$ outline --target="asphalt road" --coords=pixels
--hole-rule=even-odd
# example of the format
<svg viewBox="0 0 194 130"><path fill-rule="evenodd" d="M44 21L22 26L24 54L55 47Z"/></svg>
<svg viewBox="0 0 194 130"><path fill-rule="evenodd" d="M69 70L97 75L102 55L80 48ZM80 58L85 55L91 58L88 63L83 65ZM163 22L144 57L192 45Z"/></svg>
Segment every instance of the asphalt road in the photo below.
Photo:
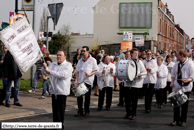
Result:
<svg viewBox="0 0 194 130"><path fill-rule="evenodd" d="M173 127L169 125L173 120L173 109L170 104L170 103L166 104L162 109L157 108L153 106L152 109L151 113L144 113L144 105L138 105L137 112L137 116L136 120L122 119L125 115L125 108L123 107L114 107L112 108L108 111L104 109L101 111L96 110L98 109L91 109L91 112L89 117L79 117L77 118L73 116L76 112L75 110L71 111L67 111L65 115L65 130L194 130L194 118L191 117L194 115L194 102L193 100L189 102L189 108L188 112L187 125L186 127L182 127L178 126ZM48 114L44 115L34 116L28 117L15 119L3 121L4 122L52 122L52 114Z"/></svg>

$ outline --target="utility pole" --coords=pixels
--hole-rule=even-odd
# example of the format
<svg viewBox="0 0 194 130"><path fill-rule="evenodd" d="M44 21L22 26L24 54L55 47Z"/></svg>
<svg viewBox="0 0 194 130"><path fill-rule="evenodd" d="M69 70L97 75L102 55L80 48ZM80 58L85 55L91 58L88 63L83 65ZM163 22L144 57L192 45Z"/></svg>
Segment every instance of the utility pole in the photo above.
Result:
<svg viewBox="0 0 194 130"><path fill-rule="evenodd" d="M15 13L18 13L18 0L15 0Z"/></svg>

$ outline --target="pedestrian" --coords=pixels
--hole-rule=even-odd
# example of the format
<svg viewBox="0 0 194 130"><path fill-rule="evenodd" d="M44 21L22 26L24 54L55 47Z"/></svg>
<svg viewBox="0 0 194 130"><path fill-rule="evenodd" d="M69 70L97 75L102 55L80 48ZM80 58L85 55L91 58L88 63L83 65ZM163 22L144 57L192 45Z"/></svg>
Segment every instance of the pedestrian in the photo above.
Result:
<svg viewBox="0 0 194 130"><path fill-rule="evenodd" d="M167 91L169 95L172 91L172 88L170 87L171 81L171 75L172 69L175 64L176 63L172 62L172 59L170 55L167 55L166 60L164 63L164 65L166 65L168 69L167 84L167 85L164 90L164 100L163 100L166 105L167 101Z"/></svg>
<svg viewBox="0 0 194 130"><path fill-rule="evenodd" d="M61 122L62 124L62 129L64 129L64 118L66 105L66 101L67 97L70 93L70 89L72 74L73 71L72 64L66 61L67 53L63 50L59 50L57 53L57 62L54 62L52 63L48 66L48 68L46 63L43 64L43 74L45 75L49 75L50 79L51 82L53 86L50 88L50 92L52 95L52 106L53 118L53 122Z"/></svg>
<svg viewBox="0 0 194 130"><path fill-rule="evenodd" d="M164 61L163 57L159 56L158 58L157 56L157 63L158 67L157 74L157 81L154 87L156 94L156 105L154 105L160 107L158 108L163 108L164 90L166 86L167 78L168 74L168 70L166 66L163 64L163 59Z"/></svg>
<svg viewBox="0 0 194 130"><path fill-rule="evenodd" d="M76 87L79 84L84 82L86 87L90 90L85 94L85 101L84 106L85 112L84 116L87 117L89 116L90 112L89 106L90 106L91 87L92 83L93 85L94 77L95 74L98 70L98 68L96 60L89 54L89 47L87 46L83 46L81 52L83 56L78 62L77 66L76 67L76 78L74 84ZM83 96L79 96L81 97L77 97L78 109L78 111L76 115L73 115L76 117L83 116Z"/></svg>
<svg viewBox="0 0 194 130"><path fill-rule="evenodd" d="M14 81L14 105L18 106L22 106L19 102L19 98L18 100L19 95L20 83L20 79L22 76L22 74L19 69L13 57L9 51L10 50L8 50L5 56L3 64L4 64L3 66L4 72L4 76L5 80L7 80L6 94L5 101L6 104L5 105L6 107L10 107L10 101L11 91L12 81Z"/></svg>
<svg viewBox="0 0 194 130"><path fill-rule="evenodd" d="M152 59L151 54L152 56L151 50L147 50L147 55L146 59L143 62L145 67L147 71L147 75L144 80L143 86L145 95L145 111L146 113L150 113L151 112L152 100L154 92L154 87L156 83L157 79L156 73L158 69L158 67L156 61Z"/></svg>
<svg viewBox="0 0 194 130"><path fill-rule="evenodd" d="M118 52L115 57L119 56L122 61L124 59L124 55L122 54L122 50L119 50L119 54Z"/></svg>
<svg viewBox="0 0 194 130"><path fill-rule="evenodd" d="M124 81L124 88L125 102L126 114L124 118L125 119L135 120L136 119L136 115L138 99L138 92L140 87L141 89L143 85L143 81L145 77L146 71L146 70L142 61L138 59L139 50L135 48L134 47L131 51L132 59L136 62L137 66L137 75L136 79L132 82L128 82Z"/></svg>
<svg viewBox="0 0 194 130"><path fill-rule="evenodd" d="M184 50L182 49L178 51L177 56L178 63L175 63L174 67L172 69L171 78L172 76L172 81L170 87L171 85L172 89L173 92L178 90L181 89L182 89L185 94L187 95L188 99L184 104L178 107L174 107L173 112L174 110L174 115L173 122L170 124L173 126L180 125L184 127L185 126L186 126L187 115L188 109L189 97L190 91L191 93L193 82L192 84L194 77L194 63L190 60L188 60L187 56L187 52ZM174 80L176 79L181 79L179 80Z"/></svg>
<svg viewBox="0 0 194 130"><path fill-rule="evenodd" d="M44 52L46 49L45 43L44 45L42 41L39 41L38 43L42 53L44 53Z"/></svg>
<svg viewBox="0 0 194 130"><path fill-rule="evenodd" d="M113 91L120 91L118 90L119 84L118 79L115 75L114 77L115 78L114 81L114 87ZM117 64L120 59L120 57L118 56L115 58L114 65L117 66Z"/></svg>
<svg viewBox="0 0 194 130"><path fill-rule="evenodd" d="M124 81L117 80L119 81L119 104L118 102L117 106L123 106L125 101L124 100L124 94L125 94L124 90L125 92L124 87ZM131 55L130 51L126 51L128 52L125 52L125 59L123 60L130 60L131 59ZM119 57L119 56L118 55L118 57ZM117 78L118 78L118 77L117 76Z"/></svg>
<svg viewBox="0 0 194 130"><path fill-rule="evenodd" d="M97 78L97 82L99 87L99 91L98 106L98 110L102 110L104 101L105 92L106 90L106 110L109 110L111 106L112 100L112 93L114 85L114 78L113 78L115 75L115 66L110 60L110 56L106 55L104 55L103 59L103 63L102 61L98 66L98 70L96 74ZM108 69L105 69L106 68Z"/></svg>
<svg viewBox="0 0 194 130"><path fill-rule="evenodd" d="M6 89L7 83L3 82L6 81L3 76L3 71L2 72L2 77L3 81L2 79L3 84L3 88L4 89L0 90L1 91L0 100L0 105L4 105L3 101L5 100ZM2 68L2 71L3 69L3 64L5 56L8 50L6 46L3 46L3 53L1 57L0 67ZM12 89L11 91L12 95L11 93L12 97L14 95L14 91L13 87L11 87Z"/></svg>
<svg viewBox="0 0 194 130"><path fill-rule="evenodd" d="M46 93L47 91L49 94L49 77L43 74L43 87L42 96L38 99L45 99ZM53 62L51 58L49 57L50 53L48 50L45 50L44 53L44 58L45 62L47 65L48 66Z"/></svg>
<svg viewBox="0 0 194 130"><path fill-rule="evenodd" d="M78 62L81 57L81 51L79 47L77 50L77 52L75 56L74 54L73 61L73 66L76 66Z"/></svg>

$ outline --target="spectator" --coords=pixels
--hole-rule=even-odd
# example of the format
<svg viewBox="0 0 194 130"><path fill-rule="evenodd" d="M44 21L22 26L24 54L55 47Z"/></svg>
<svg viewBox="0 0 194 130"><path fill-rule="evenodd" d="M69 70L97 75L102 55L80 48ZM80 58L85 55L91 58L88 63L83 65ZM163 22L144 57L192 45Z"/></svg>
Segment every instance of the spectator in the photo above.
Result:
<svg viewBox="0 0 194 130"><path fill-rule="evenodd" d="M92 52L90 54L93 58L97 58L96 57L95 49L92 49Z"/></svg>
<svg viewBox="0 0 194 130"><path fill-rule="evenodd" d="M160 52L159 51L156 53L156 57L160 56Z"/></svg>
<svg viewBox="0 0 194 130"><path fill-rule="evenodd" d="M7 84L4 83L4 77L2 78L3 80L3 89L0 91L2 91L0 97L0 105L4 105L3 100L4 102L6 89ZM4 58L8 50L6 46L3 46L3 53L1 57L1 61L0 63L2 70L3 68L3 64ZM14 89L12 89L11 93L12 91L12 96L13 94ZM3 71L2 74L3 76Z"/></svg>
<svg viewBox="0 0 194 130"><path fill-rule="evenodd" d="M3 65L4 71L4 78L8 81L7 84L6 91L6 95L5 99L6 107L10 107L10 99L11 91L12 79L14 82L14 105L18 106L22 106L19 102L18 98L19 94L20 84L20 79L22 75L13 57L9 51L8 50L5 56L3 64L5 65Z"/></svg>
<svg viewBox="0 0 194 130"><path fill-rule="evenodd" d="M171 55L172 51L172 49L169 49L168 51L168 55Z"/></svg>
<svg viewBox="0 0 194 130"><path fill-rule="evenodd" d="M177 62L177 60L175 52L172 52L171 54L172 62L175 62L173 63Z"/></svg>
<svg viewBox="0 0 194 130"><path fill-rule="evenodd" d="M105 51L103 50L101 50L101 54L104 55L105 53Z"/></svg>
<svg viewBox="0 0 194 130"><path fill-rule="evenodd" d="M42 62L43 64L42 58L35 63L36 67L36 71L35 72L32 86L31 90L28 90L29 93L35 92L36 87L38 83L38 82L42 75L41 71L42 67Z"/></svg>
<svg viewBox="0 0 194 130"><path fill-rule="evenodd" d="M42 53L46 50L46 46L44 45L42 41L39 41L38 43Z"/></svg>
<svg viewBox="0 0 194 130"><path fill-rule="evenodd" d="M114 83L114 87L113 91L118 91L117 86L118 88L119 84L118 79L115 75L114 80L115 78ZM117 66L117 64L120 59L120 57L118 55L115 59L115 63L114 61L115 66Z"/></svg>
<svg viewBox="0 0 194 130"><path fill-rule="evenodd" d="M76 66L78 62L81 57L81 51L79 47L77 50L77 53L76 54L73 58L73 66Z"/></svg>
<svg viewBox="0 0 194 130"><path fill-rule="evenodd" d="M110 56L110 61L112 64L114 60L114 56Z"/></svg>
<svg viewBox="0 0 194 130"><path fill-rule="evenodd" d="M94 95L97 96L99 96L98 89L97 80L97 76L95 75L93 86L95 87L95 91ZM100 54L98 54L96 58L97 62L97 65L100 64L101 60L102 61L103 56L100 52Z"/></svg>
<svg viewBox="0 0 194 130"><path fill-rule="evenodd" d="M114 53L114 56L116 56L117 52L116 50Z"/></svg>
<svg viewBox="0 0 194 130"><path fill-rule="evenodd" d="M123 60L124 59L124 55L122 54L122 50L119 50L119 51L118 55L117 53L115 57L119 56L121 60L122 59Z"/></svg>
<svg viewBox="0 0 194 130"><path fill-rule="evenodd" d="M43 87L42 96L38 99L45 99L46 93L46 91L49 92L49 77L43 74ZM49 57L50 53L48 50L45 50L44 53L44 58L45 62L47 65L48 66L52 63L52 59Z"/></svg>

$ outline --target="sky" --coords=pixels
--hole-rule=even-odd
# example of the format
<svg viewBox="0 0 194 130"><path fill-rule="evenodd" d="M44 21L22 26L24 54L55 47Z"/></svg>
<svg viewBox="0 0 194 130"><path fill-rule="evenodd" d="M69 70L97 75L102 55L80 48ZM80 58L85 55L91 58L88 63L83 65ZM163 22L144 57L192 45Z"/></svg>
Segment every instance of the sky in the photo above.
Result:
<svg viewBox="0 0 194 130"><path fill-rule="evenodd" d="M56 33L64 24L66 25L70 25L71 29L71 32L79 33L84 34L93 34L93 14L92 7L93 7L101 0L36 0L36 11L35 34L38 35L40 23L40 19L42 15L42 11L44 7L48 7L48 4L55 3L64 3L64 6L60 17L57 25L54 32L53 27L53 23L51 19L49 21L49 31L53 31L53 33ZM176 24L180 24L181 28L191 37L189 38L194 37L194 35L192 29L194 29L194 19L193 15L192 7L194 4L194 0L162 0L164 4L165 3L168 2L168 7L175 18L175 22ZM0 0L0 22L8 22L9 20L9 12L14 12L15 8L15 0ZM28 11L27 13L29 18L32 24L32 11ZM20 10L21 8L22 3L21 1L23 0L17 0L19 1L18 6ZM24 12L20 12L18 13L22 13Z"/></svg>

